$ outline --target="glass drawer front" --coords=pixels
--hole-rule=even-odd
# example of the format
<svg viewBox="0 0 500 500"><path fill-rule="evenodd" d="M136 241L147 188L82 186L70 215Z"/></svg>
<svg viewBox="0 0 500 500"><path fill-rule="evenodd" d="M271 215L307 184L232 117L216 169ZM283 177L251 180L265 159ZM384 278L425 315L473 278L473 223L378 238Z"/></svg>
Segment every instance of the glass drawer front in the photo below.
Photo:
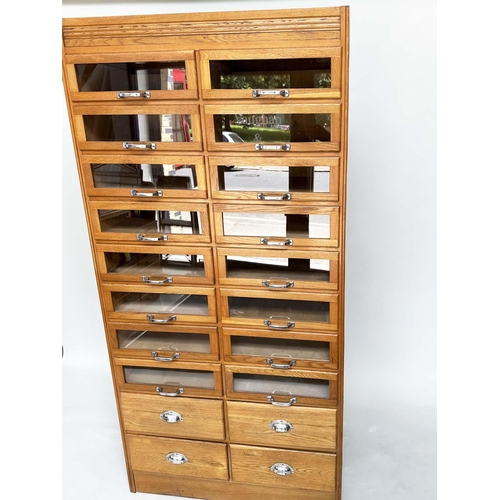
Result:
<svg viewBox="0 0 500 500"><path fill-rule="evenodd" d="M287 339L256 338L243 336L233 336L231 339L231 354L239 356L261 356L281 358L286 359L287 358L294 359L296 358L329 361L329 343L325 342Z"/></svg>
<svg viewBox="0 0 500 500"><path fill-rule="evenodd" d="M181 294L126 292L111 292L114 311L119 312L148 313L155 313L162 314L169 313L208 316L208 301L207 296L186 294Z"/></svg>
<svg viewBox="0 0 500 500"><path fill-rule="evenodd" d="M210 353L210 338L208 334L193 334L169 332L158 332L143 330L117 330L118 344L120 349L136 349L162 352L164 351L168 353L172 352L177 353Z"/></svg>
<svg viewBox="0 0 500 500"><path fill-rule="evenodd" d="M130 384L144 384L162 386L186 387L208 389L215 389L214 374L208 371L188 370L168 369L137 367L124 367L124 373L125 383Z"/></svg>

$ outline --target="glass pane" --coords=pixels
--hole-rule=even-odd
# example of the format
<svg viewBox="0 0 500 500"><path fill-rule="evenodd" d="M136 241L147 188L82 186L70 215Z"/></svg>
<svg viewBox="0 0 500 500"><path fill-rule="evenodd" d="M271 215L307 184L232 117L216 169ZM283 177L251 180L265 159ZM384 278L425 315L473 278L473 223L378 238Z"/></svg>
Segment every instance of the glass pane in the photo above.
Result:
<svg viewBox="0 0 500 500"><path fill-rule="evenodd" d="M141 274L156 275L182 276L205 277L204 259L203 255L189 255L159 254L150 254L119 252L105 252L105 257L107 272L113 274L143 275Z"/></svg>
<svg viewBox="0 0 500 500"><path fill-rule="evenodd" d="M110 91L168 90L178 90L187 89L187 81L184 61L170 61L166 62L122 63L76 64L75 67L79 92Z"/></svg>
<svg viewBox="0 0 500 500"><path fill-rule="evenodd" d="M214 126L216 142L276 142L280 143L301 142L327 142L331 141L330 127L331 115L327 113L323 114L269 114L255 113L257 114L214 115Z"/></svg>
<svg viewBox="0 0 500 500"><path fill-rule="evenodd" d="M234 355L245 355L256 356L277 357L276 363L281 362L282 358L298 359L312 359L328 361L330 356L329 342L297 340L239 336L231 336L231 353Z"/></svg>
<svg viewBox="0 0 500 500"><path fill-rule="evenodd" d="M92 176L95 188L160 188L165 190L172 189L198 189L198 185L196 175L195 165L171 164L91 164L91 165Z"/></svg>
<svg viewBox="0 0 500 500"><path fill-rule="evenodd" d="M165 142L192 142L191 125L191 115L165 114L161 115L83 115L86 138L87 141L142 141Z"/></svg>
<svg viewBox="0 0 500 500"><path fill-rule="evenodd" d="M179 294L144 293L134 292L111 292L114 311L120 312L159 313L171 313L208 316L208 297L203 295Z"/></svg>
<svg viewBox="0 0 500 500"><path fill-rule="evenodd" d="M267 279L276 278L282 280L295 280L316 281L329 282L330 261L325 259L308 259L259 257L226 256L226 274L228 278Z"/></svg>
<svg viewBox="0 0 500 500"><path fill-rule="evenodd" d="M145 233L150 234L154 233L169 234L202 234L200 216L199 212L191 212L170 210L98 210L98 213L102 232L123 233Z"/></svg>
<svg viewBox="0 0 500 500"><path fill-rule="evenodd" d="M239 213L223 212L223 227L224 235L231 236L285 237L308 238L313 238L330 239L330 215L288 214L246 213Z"/></svg>
<svg viewBox="0 0 500 500"><path fill-rule="evenodd" d="M176 387L186 387L199 388L214 389L214 376L212 372L208 372L195 370L182 370L147 368L140 368L124 367L125 382L136 384L147 384L171 386Z"/></svg>
<svg viewBox="0 0 500 500"><path fill-rule="evenodd" d="M330 192L330 166L307 167L255 166L223 166L219 165L218 170L219 190L224 191L247 191L264 192L268 191L277 192L305 192L326 193Z"/></svg>
<svg viewBox="0 0 500 500"><path fill-rule="evenodd" d="M120 349L138 349L173 352L178 351L182 352L205 353L211 353L209 335L203 334L193 334L166 332L156 332L140 330L135 331L125 330L117 330L118 341Z"/></svg>
<svg viewBox="0 0 500 500"><path fill-rule="evenodd" d="M229 305L229 316L233 318L267 319L272 316L276 317L276 323L282 317L288 318L293 321L298 321L328 323L330 316L328 302L322 302L295 300L261 298L239 297L228 297Z"/></svg>
<svg viewBox="0 0 500 500"><path fill-rule="evenodd" d="M331 58L294 58L292 59L235 60L210 61L211 80L213 89L260 89L301 88L331 88Z"/></svg>
<svg viewBox="0 0 500 500"><path fill-rule="evenodd" d="M270 394L323 398L328 399L330 396L329 380L313 379L307 379L287 377L269 376L260 375L235 373L233 382L234 392L249 392Z"/></svg>

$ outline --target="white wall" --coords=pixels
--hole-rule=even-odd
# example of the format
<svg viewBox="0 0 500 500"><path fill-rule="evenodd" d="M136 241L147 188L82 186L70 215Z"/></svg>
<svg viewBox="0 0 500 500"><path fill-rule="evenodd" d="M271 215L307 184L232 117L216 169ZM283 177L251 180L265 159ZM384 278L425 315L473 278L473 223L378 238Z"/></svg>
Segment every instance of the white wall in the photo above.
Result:
<svg viewBox="0 0 500 500"><path fill-rule="evenodd" d="M436 9L434 1L386 0L351 0L349 149L346 260L345 445L344 500L402 499L425 500L435 498L436 308ZM64 363L86 369L90 358L103 369L103 384L111 384L101 317L66 111L63 105L63 339L66 353ZM88 2L62 0L62 16L70 17L281 8L304 8L304 2L295 0L253 1ZM83 498L70 484L69 469L65 479L67 500ZM307 7L332 6L331 1L307 1Z"/></svg>

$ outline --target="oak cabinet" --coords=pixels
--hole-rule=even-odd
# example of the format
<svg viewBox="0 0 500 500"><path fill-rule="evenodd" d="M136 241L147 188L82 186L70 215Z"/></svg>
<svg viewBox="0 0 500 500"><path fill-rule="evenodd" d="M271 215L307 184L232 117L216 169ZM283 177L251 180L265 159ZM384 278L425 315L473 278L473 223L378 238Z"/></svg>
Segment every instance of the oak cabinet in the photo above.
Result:
<svg viewBox="0 0 500 500"><path fill-rule="evenodd" d="M63 19L63 78L109 353L130 491L221 500L269 496L276 500L341 500L344 356L344 287L349 35L349 7Z"/></svg>

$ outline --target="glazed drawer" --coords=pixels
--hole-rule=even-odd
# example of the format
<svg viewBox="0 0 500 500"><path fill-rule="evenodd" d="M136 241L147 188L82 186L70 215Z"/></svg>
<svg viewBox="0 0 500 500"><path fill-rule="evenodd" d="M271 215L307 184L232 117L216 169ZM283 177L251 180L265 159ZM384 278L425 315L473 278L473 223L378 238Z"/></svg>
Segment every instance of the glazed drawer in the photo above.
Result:
<svg viewBox="0 0 500 500"><path fill-rule="evenodd" d="M120 396L122 415L125 431L132 433L206 440L225 440L224 424L223 403L219 400L187 398L163 398L153 395L122 392Z"/></svg>
<svg viewBox="0 0 500 500"><path fill-rule="evenodd" d="M147 361L139 359L118 358L114 359L117 383L122 391L129 392L152 394L159 399L166 399L189 396L218 397L222 396L222 387L221 366L216 364L175 361L170 363L164 362Z"/></svg>
<svg viewBox="0 0 500 500"><path fill-rule="evenodd" d="M230 449L232 477L234 481L247 483L290 488L309 489L323 491L335 491L336 483L336 455L333 454L261 448L241 445L231 444Z"/></svg>
<svg viewBox="0 0 500 500"><path fill-rule="evenodd" d="M224 359L229 362L241 364L245 363L270 367L276 370L286 370L299 368L324 369L338 369L338 336L334 335L318 333L306 333L293 331L287 332L251 329L245 328L223 328Z"/></svg>
<svg viewBox="0 0 500 500"><path fill-rule="evenodd" d="M275 290L291 290L298 291L305 289L336 291L339 286L339 252L328 252L288 249L285 253L280 249L267 248L263 249L247 249L218 247L216 251L218 264L219 282L221 286L254 286L267 288Z"/></svg>
<svg viewBox="0 0 500 500"><path fill-rule="evenodd" d="M209 165L212 190L212 197L217 200L234 200L257 203L264 201L269 204L302 202L325 203L338 203L340 199L340 157L316 157L312 158L290 157L233 156L227 157L209 157Z"/></svg>
<svg viewBox="0 0 500 500"><path fill-rule="evenodd" d="M66 56L68 80L67 85L72 101L85 101L146 102L162 99L194 99L198 98L194 51L190 50L182 51L163 51L159 52L151 51L99 54L74 54Z"/></svg>
<svg viewBox="0 0 500 500"><path fill-rule="evenodd" d="M202 151L202 145L199 106L194 105L171 103L159 105L154 103L101 104L99 105L78 103L73 106L76 138L78 147L83 151L134 152L150 152L152 157L156 152L175 151Z"/></svg>
<svg viewBox="0 0 500 500"><path fill-rule="evenodd" d="M340 207L326 207L283 205L267 205L262 201L262 205L224 204L214 204L214 214L216 241L220 244L249 244L284 248L294 246L311 247L339 247L339 227Z"/></svg>
<svg viewBox="0 0 500 500"><path fill-rule="evenodd" d="M225 365L224 369L225 377L225 388L227 399L260 402L266 402L272 406L281 407L304 406L336 407L338 395L338 378L336 372L297 370L276 370L269 368L259 368L248 366Z"/></svg>
<svg viewBox="0 0 500 500"><path fill-rule="evenodd" d="M188 476L192 478L208 478L224 480L228 479L227 451L225 444L191 441L176 439L127 435L127 442L132 471Z"/></svg>
<svg viewBox="0 0 500 500"><path fill-rule="evenodd" d="M153 157L146 155L129 154L127 155L82 155L82 174L87 195L91 197L121 197L145 200L151 200L167 198L207 198L207 189L203 156L157 156Z"/></svg>
<svg viewBox="0 0 500 500"><path fill-rule="evenodd" d="M96 244L96 260L102 282L127 283L143 283L156 285L161 287L165 286L189 284L205 285L214 283L212 249L200 247L195 249L191 247L139 244L120 245Z"/></svg>
<svg viewBox="0 0 500 500"><path fill-rule="evenodd" d="M211 242L208 218L208 209L206 204L167 200L161 201L122 201L89 201L89 218L91 222L96 240L122 242L140 242L146 244L171 242L184 244L199 243L206 243Z"/></svg>
<svg viewBox="0 0 500 500"><path fill-rule="evenodd" d="M265 51L253 49L200 50L201 84L203 99L252 99L261 101L281 99L286 101L307 98L341 98L340 80L341 72L341 48L283 48L275 49L267 47Z"/></svg>
<svg viewBox="0 0 500 500"><path fill-rule="evenodd" d="M102 284L103 304L109 320L116 321L137 321L143 324L192 323L212 323L216 322L215 292L213 288L191 287L164 287L160 290L158 286L149 285Z"/></svg>
<svg viewBox="0 0 500 500"><path fill-rule="evenodd" d="M265 326L269 329L282 331L291 329L304 330L319 330L336 331L338 327L338 295L322 293L305 293L279 290L257 289L258 290L226 289L221 288L219 292L220 311L222 324L226 326L245 326L260 327Z"/></svg>
<svg viewBox="0 0 500 500"><path fill-rule="evenodd" d="M262 404L228 401L227 405L229 437L232 442L237 443L297 449L313 449L329 451L335 451L336 447L337 419L337 410L326 408L299 407L295 406L287 407L279 407Z"/></svg>
<svg viewBox="0 0 500 500"><path fill-rule="evenodd" d="M176 360L185 361L219 361L219 354L217 328L213 327L194 325L184 325L170 324L162 325L150 324L144 327L140 327L136 324L107 322L109 343L114 355L132 358L150 359L166 362L171 362Z"/></svg>

